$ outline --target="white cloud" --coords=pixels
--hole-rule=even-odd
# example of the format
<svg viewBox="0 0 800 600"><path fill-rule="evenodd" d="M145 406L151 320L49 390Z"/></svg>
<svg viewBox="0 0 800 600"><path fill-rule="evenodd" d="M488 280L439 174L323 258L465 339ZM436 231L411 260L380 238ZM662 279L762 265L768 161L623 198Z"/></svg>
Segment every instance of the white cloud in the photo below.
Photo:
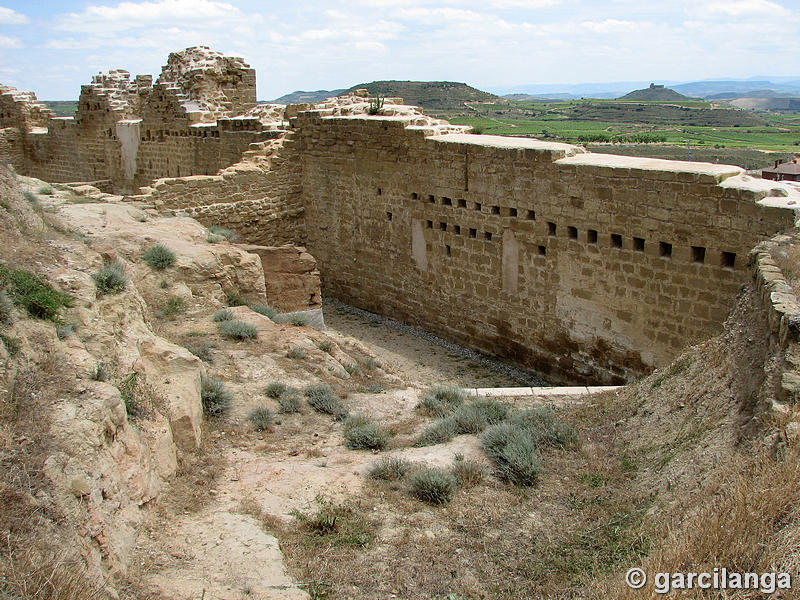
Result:
<svg viewBox="0 0 800 600"><path fill-rule="evenodd" d="M204 21L210 24L218 24L223 21L244 19L248 17L232 4L210 0L159 0L150 2L123 2L115 6L101 5L90 5L81 13L70 13L63 16L55 29L73 32L115 31L135 29L157 24L168 24Z"/></svg>
<svg viewBox="0 0 800 600"><path fill-rule="evenodd" d="M724 1L702 2L693 9L703 15L710 16L725 16L737 18L744 17L754 17L768 19L789 15L790 11L784 7L768 0L737 0L733 1Z"/></svg>
<svg viewBox="0 0 800 600"><path fill-rule="evenodd" d="M14 38L0 35L0 49L13 49L22 48L22 44L19 39Z"/></svg>
<svg viewBox="0 0 800 600"><path fill-rule="evenodd" d="M9 8L0 6L0 24L7 25L24 24L29 22L28 17Z"/></svg>
<svg viewBox="0 0 800 600"><path fill-rule="evenodd" d="M581 23L581 26L591 31L604 34L611 33L620 33L624 32L635 31L646 25L651 25L648 23L637 22L612 19L607 19L601 22L597 22L585 21Z"/></svg>

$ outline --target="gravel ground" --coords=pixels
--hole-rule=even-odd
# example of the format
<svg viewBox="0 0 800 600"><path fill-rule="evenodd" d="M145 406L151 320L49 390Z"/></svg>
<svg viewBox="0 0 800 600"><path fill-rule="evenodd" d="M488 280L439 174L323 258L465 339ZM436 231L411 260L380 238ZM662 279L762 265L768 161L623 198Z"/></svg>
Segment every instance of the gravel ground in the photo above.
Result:
<svg viewBox="0 0 800 600"><path fill-rule="evenodd" d="M384 361L388 361L401 377L426 385L437 383L450 383L466 387L493 387L538 386L548 385L547 381L540 376L485 354L464 347L402 322L345 304L333 298L325 298L324 303L325 320L328 328L339 333L357 338L366 344Z"/></svg>

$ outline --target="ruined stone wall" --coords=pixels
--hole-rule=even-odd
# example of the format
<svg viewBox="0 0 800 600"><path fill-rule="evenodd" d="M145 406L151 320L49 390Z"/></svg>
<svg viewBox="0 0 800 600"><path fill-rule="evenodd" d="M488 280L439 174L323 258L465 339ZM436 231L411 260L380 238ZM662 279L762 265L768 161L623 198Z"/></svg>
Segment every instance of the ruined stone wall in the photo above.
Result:
<svg viewBox="0 0 800 600"><path fill-rule="evenodd" d="M324 118L307 111L296 119L299 149L303 158L302 193L306 208L307 246L319 263L325 292L361 307L402 320L538 370L555 381L619 383L672 359L679 349L718 330L746 276L746 253L759 241L794 224L793 211L754 204L761 195L719 181L741 174L741 168L586 154L571 146L492 136L452 135L426 137L396 119Z"/></svg>
<svg viewBox="0 0 800 600"><path fill-rule="evenodd" d="M7 134L0 150L0 162L11 162L20 173L55 182L110 180L116 191L130 193L160 177L213 174L238 161L251 144L275 137L275 123L267 126L257 117L270 112L268 108L255 108L255 72L239 58L224 56L207 48L199 47L171 54L155 86L150 76L137 76L132 81L127 71L116 70L94 76L91 83L83 86L74 119L54 118L51 112L37 101L34 94L0 86L0 127L18 129L18 135Z"/></svg>
<svg viewBox="0 0 800 600"><path fill-rule="evenodd" d="M303 200L300 185L300 158L297 154L292 133L280 132L281 138L255 144L253 149L244 154L244 159L216 175L158 179L144 195L133 197L139 200L153 203L156 207L183 211L207 226L220 225L233 230L241 241L261 245L302 244L306 237Z"/></svg>

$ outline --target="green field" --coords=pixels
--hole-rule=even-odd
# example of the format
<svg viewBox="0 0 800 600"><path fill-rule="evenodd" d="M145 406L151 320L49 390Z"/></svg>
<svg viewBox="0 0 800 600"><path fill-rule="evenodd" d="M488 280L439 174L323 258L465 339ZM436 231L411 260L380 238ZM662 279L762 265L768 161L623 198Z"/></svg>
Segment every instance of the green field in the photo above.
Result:
<svg viewBox="0 0 800 600"><path fill-rule="evenodd" d="M54 112L56 116L74 116L77 109L77 101L42 101L42 103L49 107Z"/></svg>
<svg viewBox="0 0 800 600"><path fill-rule="evenodd" d="M660 102L652 101L621 102L614 100L586 100L548 103L520 102L504 100L490 103L472 103L447 116L452 123L472 125L479 133L511 136L534 137L539 139L592 145L593 151L635 155L686 159L688 146L692 151L692 159L714 162L730 162L752 169L761 168L772 163L777 156L749 150L757 150L782 153L781 157L800 152L800 114L773 113L738 110L703 101Z"/></svg>

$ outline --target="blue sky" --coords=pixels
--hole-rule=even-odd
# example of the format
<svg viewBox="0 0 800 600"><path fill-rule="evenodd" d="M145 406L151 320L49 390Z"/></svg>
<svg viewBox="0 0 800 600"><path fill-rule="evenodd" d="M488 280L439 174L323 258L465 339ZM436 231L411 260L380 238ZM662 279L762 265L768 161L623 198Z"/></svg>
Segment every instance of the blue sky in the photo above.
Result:
<svg viewBox="0 0 800 600"><path fill-rule="evenodd" d="M157 75L169 52L193 45L206 45L223 52L241 56L257 70L259 99L270 99L295 90L332 89L378 79L455 80L492 90L524 84L703 79L768 75L800 77L800 0L471 0L457 1L399 0L350 0L337 2L221 0L43 1L23 2L0 0L0 83L35 91L40 99L76 99L82 83L88 83L93 73L113 68Z"/></svg>

